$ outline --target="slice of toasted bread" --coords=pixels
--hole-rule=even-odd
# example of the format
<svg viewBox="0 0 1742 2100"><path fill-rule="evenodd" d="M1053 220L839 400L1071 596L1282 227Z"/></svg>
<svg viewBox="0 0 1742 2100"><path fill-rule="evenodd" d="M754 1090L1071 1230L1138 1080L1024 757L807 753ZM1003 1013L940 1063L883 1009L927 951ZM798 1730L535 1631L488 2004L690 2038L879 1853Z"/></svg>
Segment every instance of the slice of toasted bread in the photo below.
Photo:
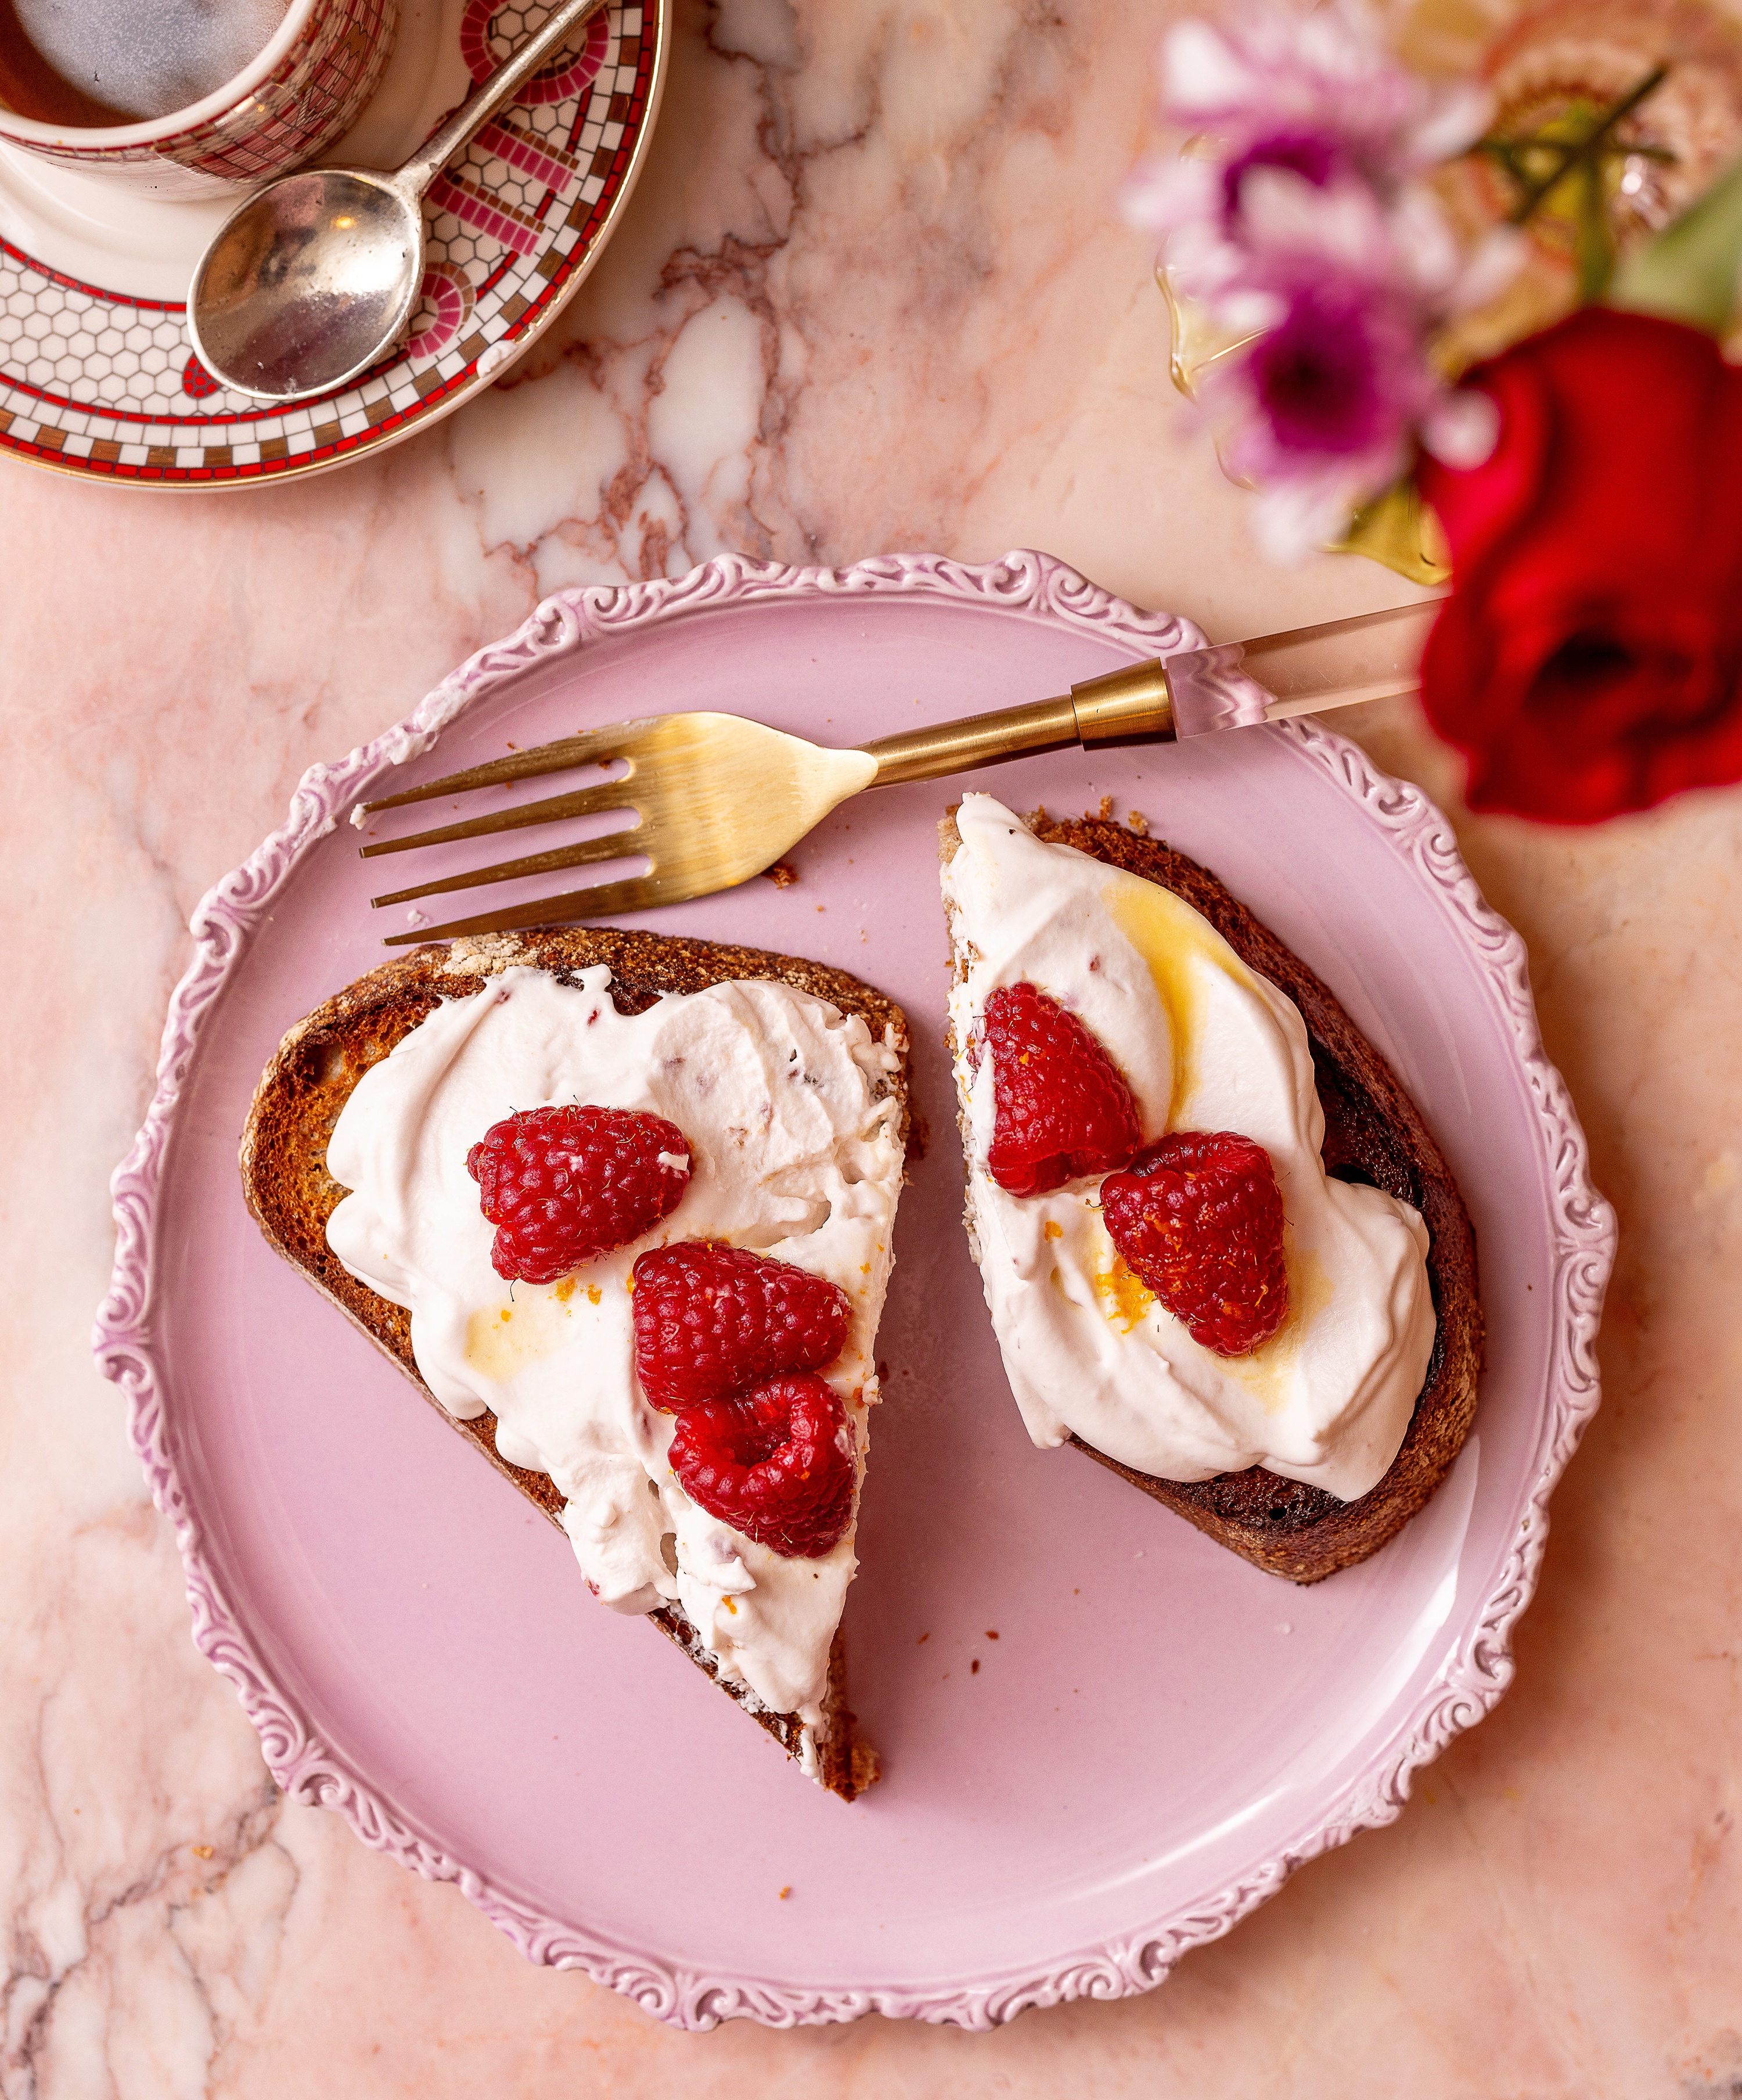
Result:
<svg viewBox="0 0 1742 2100"><path fill-rule="evenodd" d="M1281 1477L1260 1465L1195 1482L1158 1478L1120 1462L1072 1434L1069 1441L1262 1569L1308 1585L1372 1555L1424 1505L1450 1468L1473 1421L1483 1340L1474 1233L1451 1173L1414 1104L1323 982L1206 869L1163 843L1104 818L1056 821L1040 810L1025 821L1042 841L1065 845L1169 889L1203 915L1247 965L1289 997L1306 1024L1325 1127L1321 1157L1332 1176L1368 1183L1414 1207L1429 1231L1427 1266L1437 1331L1428 1370L1402 1445L1386 1475L1367 1493L1346 1503L1321 1488ZM952 812L940 825L942 859L947 864L961 844ZM957 982L966 970L955 924L950 935ZM964 1104L961 1119L965 1149L969 1140Z"/></svg>
<svg viewBox="0 0 1742 2100"><path fill-rule="evenodd" d="M460 1420L442 1408L420 1377L412 1356L410 1314L351 1276L327 1245L326 1221L347 1192L327 1172L327 1143L359 1079L443 1003L478 992L487 978L514 965L536 967L568 982L587 967L608 965L611 1003L624 1015L642 1012L664 993L687 994L732 980L774 981L813 995L864 1021L872 1037L895 1051L900 1065L889 1083L901 1097L903 1133L907 1127L907 1021L898 1006L849 974L811 961L739 947L610 929L546 929L422 947L384 964L348 986L290 1030L260 1080L241 1142L240 1167L247 1204L269 1242L377 1344L484 1458L560 1528L563 1499L549 1476L511 1464L498 1453L492 1414ZM845 1701L842 1639L837 1629L831 1653L822 1726L814 1732L818 1778L849 1801L876 1777L876 1754L854 1735L853 1716ZM668 1604L647 1615L796 1759L803 1749L804 1725L797 1713L774 1713L742 1683L720 1678L717 1661L680 1608Z"/></svg>

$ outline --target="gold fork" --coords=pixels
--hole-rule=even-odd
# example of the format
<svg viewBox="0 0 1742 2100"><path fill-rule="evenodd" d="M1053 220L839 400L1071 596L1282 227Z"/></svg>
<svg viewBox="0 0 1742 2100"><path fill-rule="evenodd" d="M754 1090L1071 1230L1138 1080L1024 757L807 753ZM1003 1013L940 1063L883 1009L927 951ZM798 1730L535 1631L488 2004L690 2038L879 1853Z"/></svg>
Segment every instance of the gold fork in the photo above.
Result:
<svg viewBox="0 0 1742 2100"><path fill-rule="evenodd" d="M1250 641L1153 659L1074 685L1069 695L840 748L825 748L736 716L704 712L645 717L553 742L361 805L359 815L577 767L627 763L624 774L593 786L359 849L366 858L606 811L633 810L640 821L606 836L393 891L372 900L377 908L494 882L646 856L647 873L387 938L388 946L607 916L691 899L739 884L769 867L842 801L867 788L933 778L1078 744L1087 748L1179 738L1416 690L1421 645L1438 606L1431 602Z"/></svg>

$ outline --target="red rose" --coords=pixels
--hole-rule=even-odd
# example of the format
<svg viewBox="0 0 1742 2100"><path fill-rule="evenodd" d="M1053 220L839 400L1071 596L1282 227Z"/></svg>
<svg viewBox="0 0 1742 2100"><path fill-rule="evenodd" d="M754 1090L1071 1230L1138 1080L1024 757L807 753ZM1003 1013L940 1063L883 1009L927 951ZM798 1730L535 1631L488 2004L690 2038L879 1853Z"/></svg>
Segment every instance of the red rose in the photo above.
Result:
<svg viewBox="0 0 1742 2100"><path fill-rule="evenodd" d="M1444 523L1452 551L1455 589L1435 625L1423 659L1423 699L1435 730L1468 757L1470 806L1574 823L1647 807L1681 790L1742 779L1742 373L1725 364L1710 336L1660 319L1591 308L1521 342L1469 376L1495 399L1502 418L1497 447L1485 465L1461 472L1424 459L1420 488Z"/></svg>

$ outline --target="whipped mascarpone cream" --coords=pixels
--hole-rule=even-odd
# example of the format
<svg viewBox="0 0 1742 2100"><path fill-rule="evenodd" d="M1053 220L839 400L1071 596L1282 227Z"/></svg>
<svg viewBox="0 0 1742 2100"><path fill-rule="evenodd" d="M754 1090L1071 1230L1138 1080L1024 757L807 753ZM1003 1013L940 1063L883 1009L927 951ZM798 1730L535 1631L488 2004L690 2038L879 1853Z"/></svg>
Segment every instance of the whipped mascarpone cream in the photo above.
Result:
<svg viewBox="0 0 1742 2100"><path fill-rule="evenodd" d="M1324 1124L1305 1027L1293 1003L1246 965L1203 917L1167 890L1066 847L1043 843L992 796L970 794L957 813L961 845L942 872L959 976L950 997L957 1079L968 1128L970 1226L1009 1381L1034 1442L1054 1446L1074 1432L1105 1454L1158 1477L1196 1480L1256 1464L1352 1501L1377 1484L1396 1455L1424 1381L1436 1330L1426 1265L1427 1233L1414 1209L1378 1190L1329 1178L1320 1158ZM1266 1147L1283 1197L1290 1313L1277 1335L1245 1357L1225 1359L1196 1343L1118 1257L1100 1218L1097 1179L1078 1180L1042 1198L1012 1198L986 1171L994 1122L993 1060L972 1055L986 999L994 989L1026 978L1078 1016L1106 1048L1132 1088L1146 1144L1173 1129L1238 1132Z"/></svg>
<svg viewBox="0 0 1742 2100"><path fill-rule="evenodd" d="M634 1374L630 1272L641 1251L672 1241L719 1239L807 1268L841 1286L854 1308L845 1352L822 1374L843 1399L863 1469L867 1409L878 1396L872 1346L892 1262L892 1227L903 1165L895 1051L827 1002L775 982L735 981L660 1000L633 1017L612 1005L608 968L598 965L568 982L526 966L505 968L474 995L443 1004L361 1079L340 1116L328 1149L329 1171L350 1191L329 1220L328 1242L351 1275L411 1313L411 1343L421 1377L445 1409L463 1418L493 1410L501 1456L549 1476L567 1500L562 1520L587 1581L606 1604L633 1613L677 1602L721 1667L774 1711L800 1714L809 1768L827 1686L829 1648L855 1565L853 1528L822 1560L782 1558L691 1502L666 1464L674 1420L647 1404ZM642 1110L668 1118L687 1136L694 1171L679 1204L650 1233L546 1288L502 1281L490 1264L493 1233L465 1162L470 1146L513 1111L568 1102Z"/></svg>

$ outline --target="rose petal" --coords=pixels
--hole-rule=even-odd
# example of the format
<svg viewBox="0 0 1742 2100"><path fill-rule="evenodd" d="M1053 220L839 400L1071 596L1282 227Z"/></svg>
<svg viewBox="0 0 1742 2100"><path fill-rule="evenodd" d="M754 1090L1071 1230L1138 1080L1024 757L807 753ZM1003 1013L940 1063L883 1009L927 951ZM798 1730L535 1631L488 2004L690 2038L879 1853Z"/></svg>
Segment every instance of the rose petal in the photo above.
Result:
<svg viewBox="0 0 1742 2100"><path fill-rule="evenodd" d="M1475 374L1502 412L1501 441L1486 464L1462 470L1424 461L1422 489L1439 510L1453 549L1457 588L1431 634L1423 661L1423 701L1437 729L1469 757L1471 806L1582 823L1652 804L1687 788L1742 779L1742 373L1725 364L1713 338L1654 317L1588 310L1509 351Z"/></svg>
<svg viewBox="0 0 1742 2100"><path fill-rule="evenodd" d="M1479 470L1453 470L1430 457L1422 461L1418 478L1422 494L1438 515L1450 546L1455 572L1471 576L1529 508L1539 487L1550 439L1551 415L1541 377L1534 368L1518 363L1503 370L1497 364L1471 376L1495 401L1500 434L1494 452Z"/></svg>

